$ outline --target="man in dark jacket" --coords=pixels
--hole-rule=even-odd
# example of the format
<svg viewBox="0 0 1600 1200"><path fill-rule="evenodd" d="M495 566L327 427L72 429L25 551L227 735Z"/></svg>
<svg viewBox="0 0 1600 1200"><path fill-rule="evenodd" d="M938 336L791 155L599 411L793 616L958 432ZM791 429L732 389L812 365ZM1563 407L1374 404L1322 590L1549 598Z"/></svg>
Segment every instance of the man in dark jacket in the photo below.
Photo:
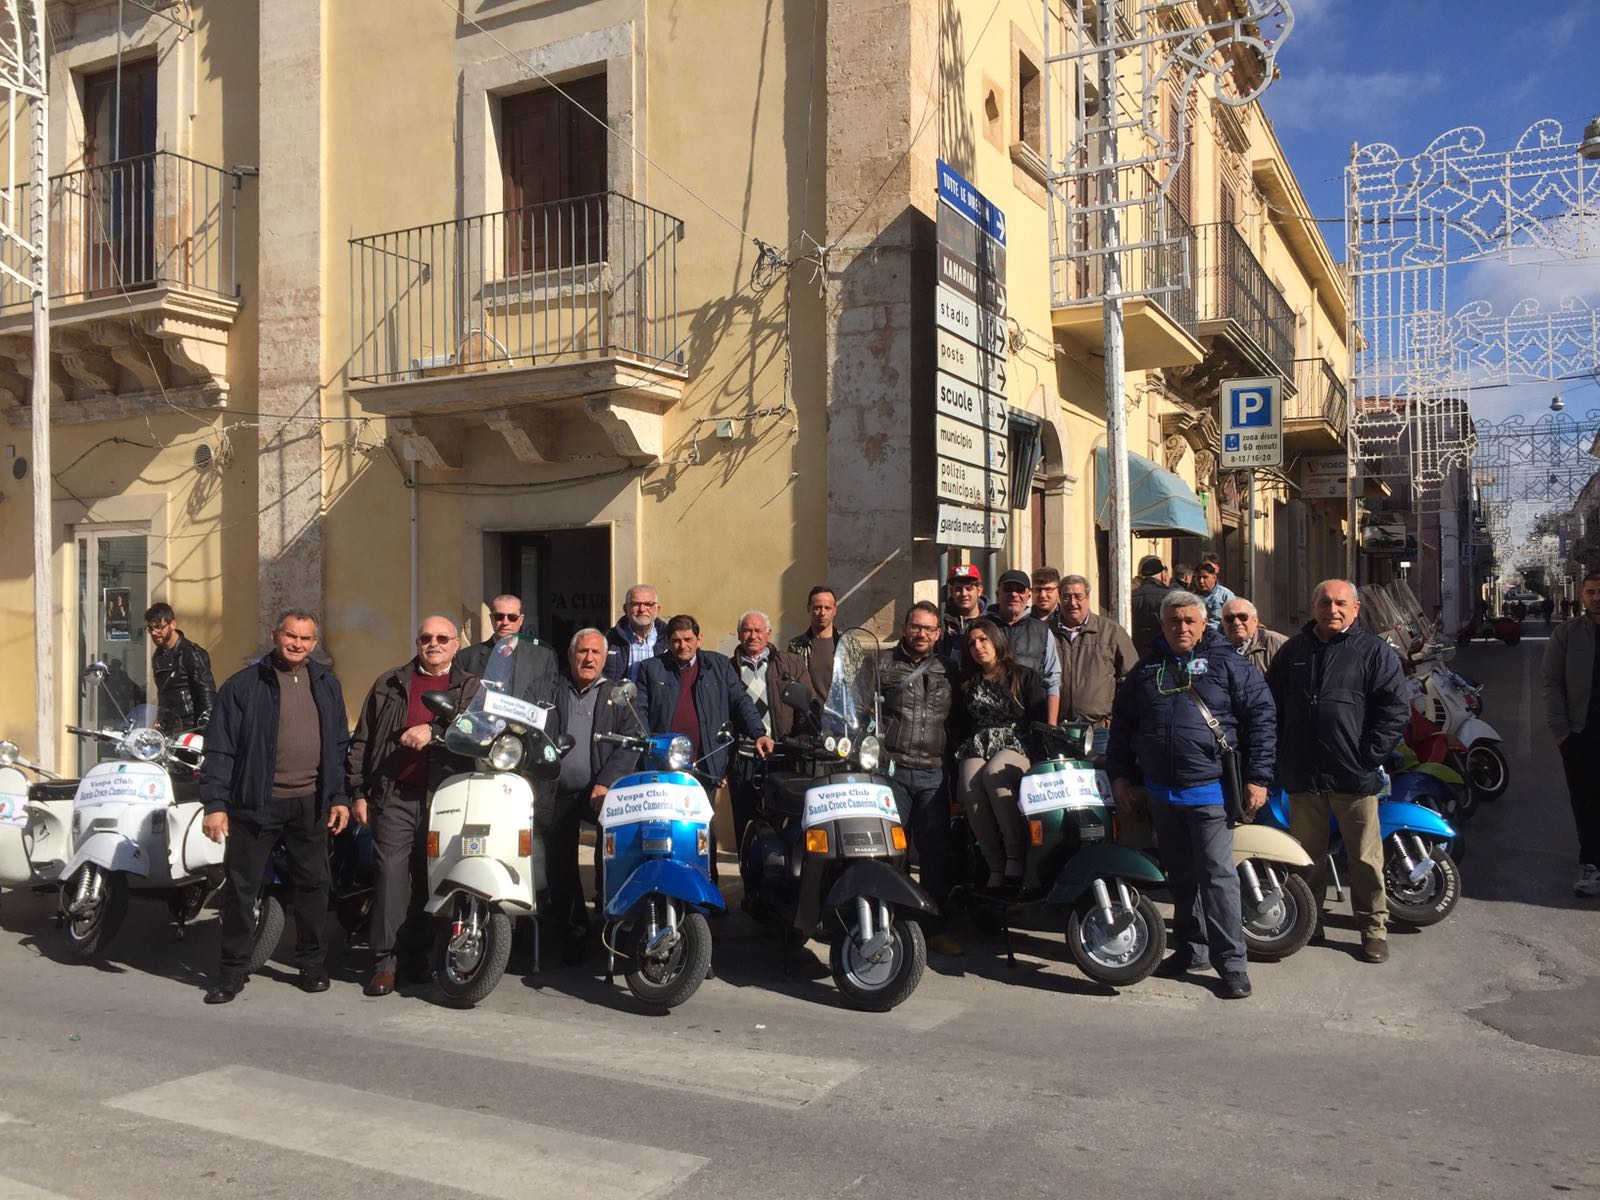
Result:
<svg viewBox="0 0 1600 1200"><path fill-rule="evenodd" d="M946 875L950 826L950 792L943 766L954 688L948 664L934 650L941 632L941 614L934 603L919 600L905 612L900 643L880 656L879 675L884 753L895 766L893 781L902 817L917 852L921 883L943 912L950 891ZM925 922L930 931L927 948L937 954L958 955L964 952L959 942L941 929L942 919L936 916Z"/></svg>
<svg viewBox="0 0 1600 1200"><path fill-rule="evenodd" d="M544 842L551 911L561 926L563 959L571 966L583 960L589 928L582 892L578 858L580 824L594 822L609 788L636 768L637 753L611 742L595 741L595 735L614 733L637 734L639 730L629 706L611 702L615 681L603 678L607 644L604 632L589 627L574 634L568 648L568 673L556 684L550 734L567 733L574 738L574 747L562 758L561 771L552 794L544 788L535 800L535 826Z"/></svg>
<svg viewBox="0 0 1600 1200"><path fill-rule="evenodd" d="M936 652L954 668L958 668L961 661L963 642L968 626L984 614L985 606L981 573L975 564L967 563L954 565L948 573L946 606L942 615L943 631Z"/></svg>
<svg viewBox="0 0 1600 1200"><path fill-rule="evenodd" d="M504 637L515 636L519 639L514 656L510 694L532 703L548 704L552 702L560 672L555 652L536 638L523 632L525 612L520 598L510 594L495 596L490 604L491 637L462 651L459 657L461 669L468 675L481 678L495 644Z"/></svg>
<svg viewBox="0 0 1600 1200"><path fill-rule="evenodd" d="M1116 804L1128 813L1136 807L1134 785L1142 776L1174 904L1174 952L1158 970L1168 978L1211 964L1218 969L1224 998L1249 996L1239 884L1224 803L1221 750L1201 705L1241 757L1241 776L1246 785L1243 807L1251 814L1264 804L1273 772L1276 730L1272 699L1261 676L1216 633L1207 628L1204 601L1190 592L1170 591L1161 605L1163 634L1120 687L1113 708L1107 758Z"/></svg>
<svg viewBox="0 0 1600 1200"><path fill-rule="evenodd" d="M1001 574L997 582L996 600L986 614L1005 633L1015 661L1037 674L1045 687L1047 698L1047 722L1053 725L1058 722L1062 681L1059 651L1056 638L1049 626L1031 613L1031 583L1028 575L1018 570L1009 570Z"/></svg>
<svg viewBox="0 0 1600 1200"><path fill-rule="evenodd" d="M794 734L798 711L783 700L782 693L787 684L800 683L814 702L823 699L814 688L806 660L796 653L780 650L771 645L772 628L768 615L756 609L741 614L737 628L739 648L733 659L741 684L760 715L767 735L779 740ZM742 846L744 830L759 808L759 773L754 755L746 750L731 757L728 779L736 846ZM831 672L831 646L828 665Z"/></svg>
<svg viewBox="0 0 1600 1200"><path fill-rule="evenodd" d="M1161 604L1169 589L1167 569L1159 557L1151 555L1142 558L1139 567L1140 581L1131 594L1131 626L1130 633L1135 649L1141 656L1145 655L1162 635Z"/></svg>
<svg viewBox="0 0 1600 1200"><path fill-rule="evenodd" d="M209 656L203 648L186 638L176 625L174 610L167 603L155 603L144 612L144 623L152 644L152 674L157 694L159 728L171 735L196 730L204 731L212 715L215 688Z"/></svg>
<svg viewBox="0 0 1600 1200"><path fill-rule="evenodd" d="M808 593L807 609L810 622L806 631L789 641L788 652L799 657L806 667L811 688L818 697L825 699L831 689L837 634L834 623L837 612L837 599L831 587L817 584Z"/></svg>
<svg viewBox="0 0 1600 1200"><path fill-rule="evenodd" d="M286 851L296 926L295 956L302 990L314 993L328 990L322 931L328 903L327 832L339 833L348 822L343 766L347 724L341 686L330 670L310 659L319 638L316 616L293 608L280 615L273 628L273 652L223 683L207 733L200 788L205 810L201 830L216 842L226 841L221 921L222 937L218 980L203 997L208 1004L229 1003L244 985L255 936L255 909L261 895L264 870L276 844L281 840Z"/></svg>
<svg viewBox="0 0 1600 1200"><path fill-rule="evenodd" d="M379 676L368 693L349 746L346 765L347 788L353 800L352 814L359 824L371 824L376 860L370 936L375 965L364 994L383 997L395 990L397 962L407 982L426 982L428 941L424 909L427 897L426 840L431 793L451 767L451 757L434 744L436 718L422 700L427 691L444 691L457 710L463 707L470 677L455 661L460 641L454 622L437 614L423 620L416 639L418 653L411 661Z"/></svg>
<svg viewBox="0 0 1600 1200"><path fill-rule="evenodd" d="M697 765L693 771L713 801L716 789L728 773L729 749L718 747L717 736L723 725L730 724L733 733L755 739L757 753L765 758L775 745L731 661L722 655L701 649L699 623L690 615L677 615L667 622L668 655L646 662L640 670L636 703L643 725L653 733L677 733L689 738ZM712 866L715 879L716 857L713 845Z"/></svg>
<svg viewBox="0 0 1600 1200"><path fill-rule="evenodd" d="M1361 600L1354 585L1341 579L1319 583L1313 598L1313 620L1281 647L1265 676L1276 701L1279 723L1277 780L1290 794L1291 831L1314 863L1306 873L1314 896L1324 896L1330 813L1336 820L1349 857L1353 909L1361 928L1363 960L1375 963L1387 961L1387 909L1383 875L1383 850L1378 813L1379 767L1398 743L1409 716L1409 696L1401 664L1392 647L1357 623Z"/></svg>
<svg viewBox="0 0 1600 1200"><path fill-rule="evenodd" d="M644 661L667 654L666 623L658 617L659 603L657 591L649 585L640 583L630 588L626 594L623 616L607 634L607 659L604 673L606 678L613 680L628 679L637 683L639 671Z"/></svg>

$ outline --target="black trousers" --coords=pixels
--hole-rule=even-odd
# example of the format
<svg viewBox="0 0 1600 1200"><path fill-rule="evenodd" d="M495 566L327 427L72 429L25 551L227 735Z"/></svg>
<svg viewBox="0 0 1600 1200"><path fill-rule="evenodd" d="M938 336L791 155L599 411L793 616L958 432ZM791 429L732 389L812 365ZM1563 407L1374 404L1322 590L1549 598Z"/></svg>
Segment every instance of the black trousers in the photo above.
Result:
<svg viewBox="0 0 1600 1200"><path fill-rule="evenodd" d="M1567 783L1577 834L1579 863L1600 865L1600 730L1587 727L1582 731L1568 737L1559 748Z"/></svg>
<svg viewBox="0 0 1600 1200"><path fill-rule="evenodd" d="M225 876L222 890L220 970L224 973L242 973L250 959L254 943L257 903L262 894L264 877L273 850L281 840L285 848L289 889L296 930L295 963L301 969L321 969L326 955L321 933L327 915L329 883L327 868L328 836L324 820L319 819L317 798L313 795L293 798L271 797L265 817L258 821L231 813L224 857Z"/></svg>
<svg viewBox="0 0 1600 1200"><path fill-rule="evenodd" d="M761 759L734 754L730 758L728 781L736 852L741 854L745 830L760 810L761 790L765 775L765 765Z"/></svg>
<svg viewBox="0 0 1600 1200"><path fill-rule="evenodd" d="M558 793L547 807L543 802L536 804L541 836L544 842L547 880L552 918L565 933L584 934L588 931L588 914L583 894L579 864L579 836L581 824L586 817L592 820L593 814L586 788L583 792Z"/></svg>
<svg viewBox="0 0 1600 1200"><path fill-rule="evenodd" d="M378 806L371 818L376 860L374 894L369 936L374 958L374 971L394 972L398 955L411 964L425 961L429 947L429 928L424 908L429 893L426 848L428 816L428 793L424 790L402 789Z"/></svg>

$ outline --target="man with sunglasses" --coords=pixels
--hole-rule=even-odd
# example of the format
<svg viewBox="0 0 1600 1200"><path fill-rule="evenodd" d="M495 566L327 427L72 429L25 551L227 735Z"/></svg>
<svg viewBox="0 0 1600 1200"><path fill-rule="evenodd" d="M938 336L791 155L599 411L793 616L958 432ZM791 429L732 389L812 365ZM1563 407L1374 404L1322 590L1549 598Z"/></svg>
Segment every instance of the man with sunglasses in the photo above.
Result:
<svg viewBox="0 0 1600 1200"><path fill-rule="evenodd" d="M505 594L495 596L490 603L491 636L461 653L459 657L461 669L468 675L481 677L495 644L506 636L516 636L518 640L513 660L513 672L510 693L529 702L553 704L560 670L555 651L534 637L523 633L525 610L520 597Z"/></svg>
<svg viewBox="0 0 1600 1200"><path fill-rule="evenodd" d="M426 840L430 795L449 770L448 757L434 742L436 718L422 701L428 691L443 691L460 710L471 675L458 664L459 632L450 619L435 614L422 621L416 639L417 653L412 660L380 676L369 691L350 742L346 765L347 789L352 799L352 816L358 823L371 826L376 856L374 895L369 937L375 964L364 994L383 997L395 989L397 974L406 982L427 982L428 931L423 909L427 896Z"/></svg>
<svg viewBox="0 0 1600 1200"><path fill-rule="evenodd" d="M1250 661L1264 677L1277 654L1288 640L1286 636L1261 626L1256 608L1250 600L1235 596L1223 606L1221 618L1223 634L1236 652Z"/></svg>
<svg viewBox="0 0 1600 1200"><path fill-rule="evenodd" d="M204 731L210 720L215 701L215 689L209 656L202 647L186 638L176 624L174 611L169 604L157 602L144 611L144 623L152 645L152 676L156 685L159 727L169 735L196 730Z"/></svg>

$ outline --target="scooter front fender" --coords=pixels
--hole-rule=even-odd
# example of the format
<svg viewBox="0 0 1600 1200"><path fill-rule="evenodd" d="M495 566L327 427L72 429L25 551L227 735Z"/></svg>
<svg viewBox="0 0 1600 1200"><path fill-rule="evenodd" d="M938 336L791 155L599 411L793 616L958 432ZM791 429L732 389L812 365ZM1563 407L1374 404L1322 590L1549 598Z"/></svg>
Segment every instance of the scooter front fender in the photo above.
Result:
<svg viewBox="0 0 1600 1200"><path fill-rule="evenodd" d="M1249 859L1259 859L1299 867L1311 867L1312 861L1298 841L1286 832L1268 826L1246 823L1233 829L1233 860L1236 866Z"/></svg>
<svg viewBox="0 0 1600 1200"><path fill-rule="evenodd" d="M606 916L614 920L623 920L647 895L658 894L694 906L721 912L725 910L725 902L719 891L702 872L682 862L665 858L650 858L642 862L621 885L607 903L604 910Z"/></svg>
<svg viewBox="0 0 1600 1200"><path fill-rule="evenodd" d="M1074 904L1096 877L1108 877L1157 884L1165 882L1165 876L1146 856L1130 848L1110 843L1095 843L1081 849L1069 861L1046 898L1046 904L1064 906Z"/></svg>
<svg viewBox="0 0 1600 1200"><path fill-rule="evenodd" d="M439 912L457 892L464 891L497 906L505 908L510 915L528 915L537 911L530 866L524 861L518 864L519 870L490 857L471 857L458 860L433 884L432 892L425 906L425 912L431 915Z"/></svg>
<svg viewBox="0 0 1600 1200"><path fill-rule="evenodd" d="M1464 721L1458 729L1454 731L1455 735L1468 748L1481 741L1492 741L1497 743L1502 740L1494 728L1481 718L1472 717Z"/></svg>
<svg viewBox="0 0 1600 1200"><path fill-rule="evenodd" d="M9 823L0 823L0 887L26 887L33 879L34 871L25 841L25 825Z"/></svg>
<svg viewBox="0 0 1600 1200"><path fill-rule="evenodd" d="M931 914L937 912L937 904L921 886L899 871L878 860L865 860L854 863L842 872L829 889L824 901L826 908L838 908L860 897L866 897L902 907Z"/></svg>
<svg viewBox="0 0 1600 1200"><path fill-rule="evenodd" d="M1456 830L1438 813L1422 805L1398 801L1379 801L1380 832L1384 839L1396 832L1415 832L1442 839L1455 838Z"/></svg>
<svg viewBox="0 0 1600 1200"><path fill-rule="evenodd" d="M133 840L121 834L108 830L93 833L80 843L59 876L62 881L69 880L85 863L92 863L108 871L121 872L142 878L149 874L149 859Z"/></svg>

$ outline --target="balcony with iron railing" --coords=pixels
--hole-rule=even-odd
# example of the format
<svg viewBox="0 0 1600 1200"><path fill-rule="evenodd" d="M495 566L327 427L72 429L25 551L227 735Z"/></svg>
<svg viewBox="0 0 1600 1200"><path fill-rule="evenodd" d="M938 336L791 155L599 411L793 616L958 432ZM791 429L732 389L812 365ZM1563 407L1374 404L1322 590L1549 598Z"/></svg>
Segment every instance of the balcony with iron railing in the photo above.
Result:
<svg viewBox="0 0 1600 1200"><path fill-rule="evenodd" d="M1293 380L1296 390L1284 402L1283 426L1286 439L1304 438L1307 451L1343 448L1349 415L1348 391L1334 364L1325 358L1303 358L1294 360Z"/></svg>
<svg viewBox="0 0 1600 1200"><path fill-rule="evenodd" d="M586 452L584 442L597 424L611 451L633 461L648 461L662 454L662 414L681 399L686 375L677 286L677 249L685 233L682 220L629 197L606 192L351 239L352 383L363 407L392 417L423 463L442 469L459 468L461 417L482 422L503 435L518 459L543 464Z"/></svg>
<svg viewBox="0 0 1600 1200"><path fill-rule="evenodd" d="M55 420L87 420L122 415L150 405L219 403L227 399L227 342L238 311L236 210L239 174L165 151L50 176L47 197L52 397L63 402L52 414ZM6 239L0 257L0 404L12 408L12 419L27 421L33 358L29 259L16 243ZM31 200L29 186L0 192L0 211L11 228L27 230Z"/></svg>
<svg viewBox="0 0 1600 1200"><path fill-rule="evenodd" d="M1196 337L1198 316L1193 278L1194 230L1171 199L1155 196L1153 183L1140 173L1120 171L1118 188L1139 188L1149 199L1117 207L1119 250L1116 255L1123 301L1125 366L1134 370L1196 365L1204 356ZM1103 354L1103 307L1108 285L1108 256L1098 248L1105 244L1105 210L1089 202L1092 181L1086 178L1059 182L1051 204L1051 272L1052 322L1057 338L1089 353Z"/></svg>
<svg viewBox="0 0 1600 1200"><path fill-rule="evenodd" d="M1228 221L1197 225L1195 233L1199 330L1215 352L1219 338L1232 347L1240 369L1282 376L1292 387L1295 380L1295 319L1292 307L1270 278L1236 226Z"/></svg>

